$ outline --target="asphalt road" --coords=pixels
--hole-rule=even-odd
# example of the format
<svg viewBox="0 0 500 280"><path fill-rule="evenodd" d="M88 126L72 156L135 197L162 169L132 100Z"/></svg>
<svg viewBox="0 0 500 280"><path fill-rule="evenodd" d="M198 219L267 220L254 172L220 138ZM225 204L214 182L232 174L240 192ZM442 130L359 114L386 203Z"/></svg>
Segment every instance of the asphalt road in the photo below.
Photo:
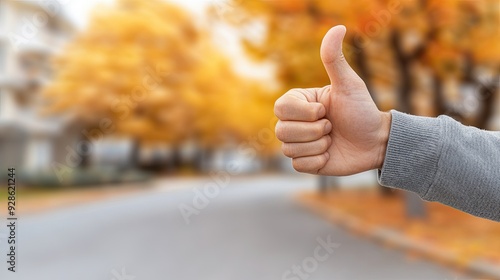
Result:
<svg viewBox="0 0 500 280"><path fill-rule="evenodd" d="M153 191L124 198L68 208L33 216L21 217L18 228L17 273L7 272L7 264L3 260L0 269L0 279L46 280L97 280L212 279L216 280L315 279L451 279L462 279L446 268L421 260L408 260L403 252L385 248L344 231L299 207L293 200L293 196L298 191L314 187L315 179L310 177L289 177L267 176L262 177L230 178L218 194L211 179L181 180L182 179L157 181ZM206 206L198 196L198 208L193 206L193 200L196 196L193 187L201 191L213 191ZM6 259L5 229L2 229L1 251L2 259ZM178 207L191 210L188 225Z"/></svg>

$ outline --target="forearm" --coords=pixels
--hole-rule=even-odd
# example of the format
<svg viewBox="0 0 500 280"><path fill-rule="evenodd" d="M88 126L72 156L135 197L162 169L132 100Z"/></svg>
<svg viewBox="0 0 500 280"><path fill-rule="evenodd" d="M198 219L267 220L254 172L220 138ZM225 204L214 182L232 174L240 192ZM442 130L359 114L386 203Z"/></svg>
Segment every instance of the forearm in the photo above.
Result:
<svg viewBox="0 0 500 280"><path fill-rule="evenodd" d="M464 126L448 117L428 118L412 116L393 111L391 129L383 166L379 173L379 180L382 185L399 188L417 193L425 200L441 202L466 212L482 217L500 221L500 133L484 131L471 127Z"/></svg>

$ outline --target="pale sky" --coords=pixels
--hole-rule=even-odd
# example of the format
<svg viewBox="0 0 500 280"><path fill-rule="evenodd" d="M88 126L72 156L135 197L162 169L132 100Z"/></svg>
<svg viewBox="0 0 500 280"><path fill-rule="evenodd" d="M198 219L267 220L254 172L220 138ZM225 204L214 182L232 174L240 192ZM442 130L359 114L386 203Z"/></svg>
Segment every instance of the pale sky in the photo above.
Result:
<svg viewBox="0 0 500 280"><path fill-rule="evenodd" d="M92 8L101 3L106 3L113 2L113 0L87 0L83 1L73 0L65 0L60 3L68 3L64 5L66 12L72 21L76 23L79 27L83 27L86 25L88 17ZM177 3L188 8L188 9L197 13L202 13L205 7L210 3L219 2L223 2L227 0L168 0L171 2Z"/></svg>
<svg viewBox="0 0 500 280"><path fill-rule="evenodd" d="M255 64L247 59L238 41L236 33L228 28L223 29L215 33L216 41L220 41L220 46L234 59L235 70L239 73L252 78L255 78L274 85L275 81L273 77L273 70L272 65ZM73 0L64 0L60 3L65 3L64 8L69 18L80 28L84 28L86 25L92 9L99 4L113 2L113 0L87 0L83 1ZM170 2L176 3L187 8L194 13L201 15L209 4L214 3L219 3L222 7L227 0L167 0Z"/></svg>

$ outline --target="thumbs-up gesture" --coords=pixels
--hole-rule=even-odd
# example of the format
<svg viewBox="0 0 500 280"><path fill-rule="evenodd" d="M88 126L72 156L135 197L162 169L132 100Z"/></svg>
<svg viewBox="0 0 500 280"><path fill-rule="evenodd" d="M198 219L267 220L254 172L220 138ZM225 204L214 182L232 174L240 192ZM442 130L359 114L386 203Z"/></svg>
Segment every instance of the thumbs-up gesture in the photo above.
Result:
<svg viewBox="0 0 500 280"><path fill-rule="evenodd" d="M279 120L276 127L276 134L279 140L283 142L282 149L284 154L292 159L293 166L297 171L307 173L338 176L355 174L361 172L382 167L384 160L391 122L391 115L378 110L369 93L364 82L348 64L342 53L342 44L346 31L345 26L334 26L324 37L321 48L321 57L332 84L321 88L297 89L291 90L278 99L275 104L275 113Z"/></svg>

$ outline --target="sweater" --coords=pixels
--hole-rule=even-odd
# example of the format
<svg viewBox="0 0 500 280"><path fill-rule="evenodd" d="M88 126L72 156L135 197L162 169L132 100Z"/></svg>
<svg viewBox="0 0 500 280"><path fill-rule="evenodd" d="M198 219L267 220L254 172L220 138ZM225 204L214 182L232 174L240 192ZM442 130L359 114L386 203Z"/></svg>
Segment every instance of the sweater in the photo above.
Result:
<svg viewBox="0 0 500 280"><path fill-rule="evenodd" d="M473 215L493 220L500 221L500 132L485 131L472 127L465 126L446 116L435 118L421 117L409 115L396 111L391 111L392 117L391 129L384 163L382 169L378 173L378 180L381 185L405 190L417 193L423 200L440 202Z"/></svg>

